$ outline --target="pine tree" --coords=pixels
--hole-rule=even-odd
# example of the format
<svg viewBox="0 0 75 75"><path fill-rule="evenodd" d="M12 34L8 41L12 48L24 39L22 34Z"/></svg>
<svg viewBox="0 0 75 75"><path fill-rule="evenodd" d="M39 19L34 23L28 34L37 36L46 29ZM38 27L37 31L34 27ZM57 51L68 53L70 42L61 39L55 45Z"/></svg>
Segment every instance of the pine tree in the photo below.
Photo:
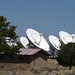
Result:
<svg viewBox="0 0 75 75"><path fill-rule="evenodd" d="M21 46L16 40L17 46L11 45L13 46L9 46L9 45L5 43L7 42L3 39L6 37L9 37L10 39L11 41L11 39L15 40L19 37L18 36L15 31L17 26L11 26L9 21L8 23L7 20L4 16L0 16L0 52L2 52L6 55L14 56L18 51L19 53L19 49Z"/></svg>
<svg viewBox="0 0 75 75"><path fill-rule="evenodd" d="M0 16L0 43L4 43L4 39L3 41L4 37L10 37L10 39L14 39L14 40L18 38L18 34L17 36L15 31L17 26L10 26L10 22L9 21L8 23L6 18L3 17L5 16Z"/></svg>

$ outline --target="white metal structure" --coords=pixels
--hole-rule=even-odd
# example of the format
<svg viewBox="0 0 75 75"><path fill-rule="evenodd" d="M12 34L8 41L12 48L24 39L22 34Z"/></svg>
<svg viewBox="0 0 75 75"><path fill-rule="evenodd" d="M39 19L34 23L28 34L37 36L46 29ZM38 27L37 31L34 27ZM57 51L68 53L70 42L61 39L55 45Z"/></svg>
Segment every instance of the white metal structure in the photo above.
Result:
<svg viewBox="0 0 75 75"><path fill-rule="evenodd" d="M72 37L74 44L75 42L75 34L71 34L71 38Z"/></svg>
<svg viewBox="0 0 75 75"><path fill-rule="evenodd" d="M52 35L49 36L49 41L53 48L53 49L60 50L61 44L58 38Z"/></svg>
<svg viewBox="0 0 75 75"><path fill-rule="evenodd" d="M20 37L20 41L25 48L26 48L30 47L28 46L29 42L27 38L25 37Z"/></svg>
<svg viewBox="0 0 75 75"><path fill-rule="evenodd" d="M17 43L12 39L9 38L11 37L4 37L2 38L6 41L6 45L7 44L10 46L15 45L13 46L17 46Z"/></svg>
<svg viewBox="0 0 75 75"><path fill-rule="evenodd" d="M27 39L28 37L29 41L31 41L31 42L34 46L42 49L48 52L49 52L50 49L48 48L50 48L47 42L43 36L41 35L43 34L41 34L35 30L33 29L27 29L26 31Z"/></svg>
<svg viewBox="0 0 75 75"><path fill-rule="evenodd" d="M70 34L64 31L60 31L59 33L60 41L61 41L65 44L67 44L71 42L73 42L73 40Z"/></svg>

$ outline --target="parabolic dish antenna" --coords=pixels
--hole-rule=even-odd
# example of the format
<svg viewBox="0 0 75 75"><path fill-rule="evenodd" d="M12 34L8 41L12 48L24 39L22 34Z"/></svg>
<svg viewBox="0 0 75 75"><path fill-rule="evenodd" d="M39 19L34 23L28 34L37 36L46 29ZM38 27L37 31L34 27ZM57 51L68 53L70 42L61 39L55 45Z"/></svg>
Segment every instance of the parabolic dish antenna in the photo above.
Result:
<svg viewBox="0 0 75 75"><path fill-rule="evenodd" d="M2 38L6 41L6 45L7 43L11 48L12 45L17 46L17 44L14 40L9 37L4 37Z"/></svg>
<svg viewBox="0 0 75 75"><path fill-rule="evenodd" d="M60 41L61 41L65 44L67 44L71 42L73 42L72 38L70 34L64 31L60 31L59 33Z"/></svg>
<svg viewBox="0 0 75 75"><path fill-rule="evenodd" d="M20 37L20 41L25 48L26 48L30 47L28 46L29 42L27 38L25 37Z"/></svg>
<svg viewBox="0 0 75 75"><path fill-rule="evenodd" d="M45 39L42 35L43 34L41 34L35 30L33 29L27 29L26 32L27 37L32 44L36 47L40 48L48 52L50 50L49 47L49 46Z"/></svg>
<svg viewBox="0 0 75 75"><path fill-rule="evenodd" d="M58 38L52 35L49 36L49 41L52 46L53 47L55 48L53 49L60 50L61 43L60 42Z"/></svg>

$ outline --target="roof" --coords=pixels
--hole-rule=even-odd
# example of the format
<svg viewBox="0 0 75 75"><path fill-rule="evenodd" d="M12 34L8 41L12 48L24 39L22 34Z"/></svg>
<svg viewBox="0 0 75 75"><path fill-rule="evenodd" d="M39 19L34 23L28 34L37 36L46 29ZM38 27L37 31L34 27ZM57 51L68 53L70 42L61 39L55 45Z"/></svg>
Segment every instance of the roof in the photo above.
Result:
<svg viewBox="0 0 75 75"><path fill-rule="evenodd" d="M35 48L20 48L19 52L20 50L21 52L17 54L21 55L33 55L38 52L42 50L43 49Z"/></svg>

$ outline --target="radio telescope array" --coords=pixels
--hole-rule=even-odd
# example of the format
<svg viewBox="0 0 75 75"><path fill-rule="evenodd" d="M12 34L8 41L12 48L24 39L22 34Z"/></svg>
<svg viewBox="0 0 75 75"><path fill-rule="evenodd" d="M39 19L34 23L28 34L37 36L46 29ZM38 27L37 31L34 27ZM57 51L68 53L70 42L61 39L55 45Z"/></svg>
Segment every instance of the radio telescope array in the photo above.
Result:
<svg viewBox="0 0 75 75"><path fill-rule="evenodd" d="M59 39L56 37L52 35L49 36L50 48L52 56L53 55L55 55L58 50L62 50L60 49L65 45L69 43L75 43L75 34L71 34L71 35L68 33L64 31L60 31L59 34Z"/></svg>
<svg viewBox="0 0 75 75"><path fill-rule="evenodd" d="M61 50L62 47L66 44L71 43L69 42L75 43L75 34L71 34L71 35L68 33L64 31L60 31L59 34L59 38L58 38L53 35L49 35L49 39L48 37L50 45L50 47L46 40L43 36L42 34L37 31L33 29L30 28L26 30L26 37L20 37L20 41L22 45L26 48L41 48L42 49L49 54L54 56L57 52L57 51Z"/></svg>
<svg viewBox="0 0 75 75"><path fill-rule="evenodd" d="M27 38L23 37L20 37L20 40L22 44L25 48L29 48L30 47L31 48L40 48L47 52L49 55L50 53L50 48L49 50L50 47L45 39L42 34L37 31L33 29L30 29L30 28L26 30L26 34ZM27 47L27 46L28 46L28 47Z"/></svg>

